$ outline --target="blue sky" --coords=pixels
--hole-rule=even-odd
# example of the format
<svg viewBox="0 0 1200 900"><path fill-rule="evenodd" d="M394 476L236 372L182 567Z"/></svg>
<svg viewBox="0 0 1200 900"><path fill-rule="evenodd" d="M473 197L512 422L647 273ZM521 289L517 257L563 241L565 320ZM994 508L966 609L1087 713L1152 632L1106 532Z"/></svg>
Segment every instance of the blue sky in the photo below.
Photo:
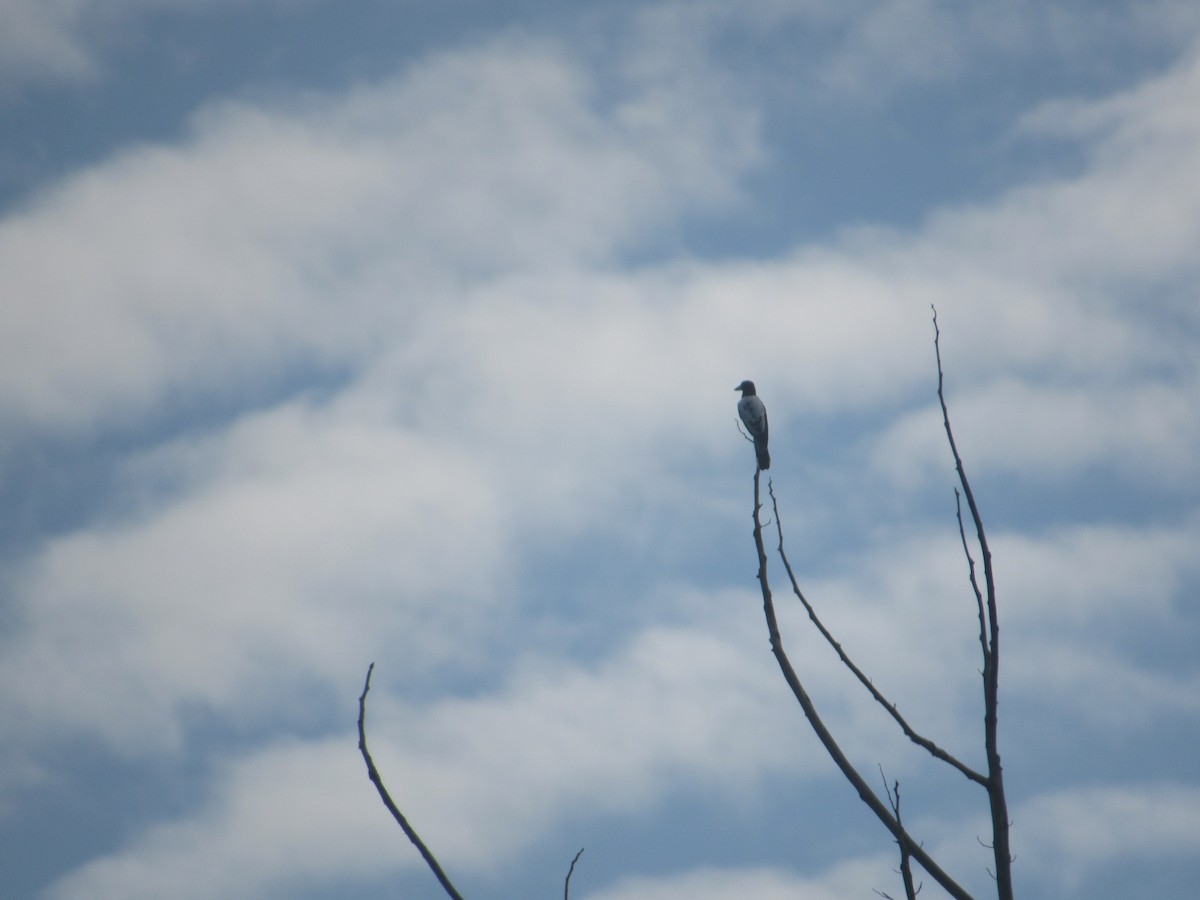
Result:
<svg viewBox="0 0 1200 900"><path fill-rule="evenodd" d="M579 846L573 898L862 898L900 891L891 841L825 758L772 662L756 588L750 521L753 455L736 430L734 384L753 377L771 413L773 480L801 583L848 650L919 728L975 766L981 761L976 619L953 516L953 471L936 408L930 304L938 306L951 415L993 539L1004 637L1001 729L1020 896L1185 898L1200 876L1200 610L1200 12L1190 3L745 2L380 4L6 0L0 7L0 297L0 866L6 899L441 897L438 887L371 791L355 746L356 701L368 663L377 663L368 722L376 759L399 801L468 897L555 896ZM909 747L782 595L784 638L817 704L860 769L900 780L912 830L965 886L987 895L986 806L969 783Z"/></svg>

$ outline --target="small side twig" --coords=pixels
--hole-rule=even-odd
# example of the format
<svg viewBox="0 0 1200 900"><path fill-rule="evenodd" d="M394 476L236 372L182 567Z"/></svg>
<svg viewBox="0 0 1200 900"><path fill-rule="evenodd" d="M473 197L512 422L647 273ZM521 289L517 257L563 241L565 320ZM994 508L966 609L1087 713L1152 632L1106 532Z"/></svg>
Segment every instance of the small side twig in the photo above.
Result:
<svg viewBox="0 0 1200 900"><path fill-rule="evenodd" d="M743 426L743 424L739 418L735 422L737 428L742 437L748 442L752 444L754 443L753 437L749 435Z"/></svg>
<svg viewBox="0 0 1200 900"><path fill-rule="evenodd" d="M911 854L903 842L897 841L900 850L901 862L899 871L905 890L906 900L915 900L923 885L915 885L912 872L911 861ZM896 779L890 787L880 765L880 773L888 800L897 821L902 826L902 820L899 783ZM883 892L875 891L887 900L894 900L889 895Z"/></svg>
<svg viewBox="0 0 1200 900"><path fill-rule="evenodd" d="M365 715L366 701L374 666L373 661L368 669L362 693L359 698L359 710L358 721L359 747L367 768L369 778L375 786L385 806L410 840L414 844L448 896L456 900L463 900L432 853L394 802L386 788L368 750L365 731Z"/></svg>
<svg viewBox="0 0 1200 900"><path fill-rule="evenodd" d="M971 552L966 534L962 511L961 495L957 486L954 491L956 503L956 514L963 551L968 564L968 571L969 581L976 599L980 626L980 641L985 673L989 670L990 651L988 641L987 615L985 609L983 596L977 580L975 560Z"/></svg>
<svg viewBox="0 0 1200 900"><path fill-rule="evenodd" d="M585 848L581 847L572 860L565 879L564 888L564 900L569 900L569 896L570 882L577 862Z"/></svg>

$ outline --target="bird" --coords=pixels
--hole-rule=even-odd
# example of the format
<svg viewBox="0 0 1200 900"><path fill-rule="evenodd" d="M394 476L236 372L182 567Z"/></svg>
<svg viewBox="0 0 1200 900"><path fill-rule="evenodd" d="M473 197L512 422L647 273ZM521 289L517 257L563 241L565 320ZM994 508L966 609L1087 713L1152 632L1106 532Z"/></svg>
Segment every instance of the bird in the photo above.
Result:
<svg viewBox="0 0 1200 900"><path fill-rule="evenodd" d="M745 379L735 390L743 392L738 404L739 415L754 443L759 470L766 470L770 468L770 456L768 450L768 421L765 406L758 396L753 382Z"/></svg>

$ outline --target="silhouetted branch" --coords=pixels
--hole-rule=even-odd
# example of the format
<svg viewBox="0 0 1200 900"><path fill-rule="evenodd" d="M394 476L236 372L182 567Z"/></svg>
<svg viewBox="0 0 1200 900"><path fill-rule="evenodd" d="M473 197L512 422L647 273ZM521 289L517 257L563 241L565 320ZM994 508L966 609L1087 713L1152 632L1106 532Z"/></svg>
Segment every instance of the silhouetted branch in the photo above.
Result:
<svg viewBox="0 0 1200 900"><path fill-rule="evenodd" d="M933 310L938 399L959 482L955 489L957 522L979 616L985 720L986 774L974 770L913 729L895 707L852 660L822 622L800 588L785 550L777 498L769 482L778 541L778 551L794 593L823 637L871 696L884 708L910 740L986 789L991 814L998 900L1013 900L1008 816L997 737L998 725L999 622L992 557L983 521L952 431L945 395L937 311ZM886 805L866 784L823 723L783 649L767 573L767 559L762 533L761 472L756 471L754 481L754 536L759 565L758 573L771 647L785 679L825 749L865 803L894 836L901 852L901 869L907 900L913 900L919 891L912 878L911 861L916 860L936 882L956 898L969 897L909 835L901 820L899 782L889 789L885 778ZM981 585L964 522L961 499L965 497L982 559L983 580Z"/></svg>
<svg viewBox="0 0 1200 900"><path fill-rule="evenodd" d="M811 726L827 752L864 802L897 840L948 893L959 900L971 900L971 896L946 873L903 828L889 809L872 790L841 749L821 718L802 684L783 647L767 573L767 558L762 533L760 491L761 470L756 470L754 481L753 533L759 561L758 575L771 648L786 682L801 706Z"/></svg>
<svg viewBox="0 0 1200 900"><path fill-rule="evenodd" d="M975 561L969 547L962 515L961 494L958 488L955 488L956 514L962 548L968 564L969 581L976 599L979 619L981 649L986 672L990 653L988 639L988 629L985 602L977 581Z"/></svg>
<svg viewBox="0 0 1200 900"><path fill-rule="evenodd" d="M571 878L578 860L584 851L582 847L575 855L571 862L568 872L565 879L564 888L564 900L569 900L569 891Z"/></svg>
<svg viewBox="0 0 1200 900"><path fill-rule="evenodd" d="M889 713L909 739L926 750L933 756L957 769L969 779L981 785L987 785L986 777L965 764L933 742L915 731L892 703L875 687L873 683L845 652L842 646L826 628L801 590L785 550L778 502L773 490L773 485L769 485L778 539L778 552L783 563L794 593L803 605L814 625L844 663L879 704Z"/></svg>
<svg viewBox="0 0 1200 900"><path fill-rule="evenodd" d="M754 439L745 429L740 419L735 420L737 428L743 439L752 444L754 443Z"/></svg>
<svg viewBox="0 0 1200 900"><path fill-rule="evenodd" d="M985 749L988 769L987 788L992 821L995 874L999 900L1013 900L1008 812L998 742L999 632L998 610L992 558L982 518L953 435L944 392L944 377L940 353L940 333L936 307L932 307L935 333L935 353L938 377L938 397L942 412L944 427L954 460L957 474L970 511L982 557L987 616L984 626L981 609L981 638L983 658L983 685L985 712ZM974 566L961 525L964 549L967 553L972 586L978 598L982 595L974 571Z"/></svg>
<svg viewBox="0 0 1200 900"><path fill-rule="evenodd" d="M384 804L410 840L415 846L448 895L455 900L463 900L431 852L393 801L385 786L368 750L365 732L365 712L366 698L370 688L370 681L374 666L373 661L368 669L362 693L359 698L358 732L359 736L359 748L366 764L369 778L374 784Z"/></svg>

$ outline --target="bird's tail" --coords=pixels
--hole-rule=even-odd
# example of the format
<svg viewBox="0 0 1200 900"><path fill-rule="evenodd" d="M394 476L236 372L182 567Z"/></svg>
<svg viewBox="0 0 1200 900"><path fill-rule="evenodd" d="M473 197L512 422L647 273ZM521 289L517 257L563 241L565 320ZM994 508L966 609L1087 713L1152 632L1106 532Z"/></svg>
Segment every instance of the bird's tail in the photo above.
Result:
<svg viewBox="0 0 1200 900"><path fill-rule="evenodd" d="M766 444L757 442L755 444L758 467L763 470L770 469L770 457Z"/></svg>

